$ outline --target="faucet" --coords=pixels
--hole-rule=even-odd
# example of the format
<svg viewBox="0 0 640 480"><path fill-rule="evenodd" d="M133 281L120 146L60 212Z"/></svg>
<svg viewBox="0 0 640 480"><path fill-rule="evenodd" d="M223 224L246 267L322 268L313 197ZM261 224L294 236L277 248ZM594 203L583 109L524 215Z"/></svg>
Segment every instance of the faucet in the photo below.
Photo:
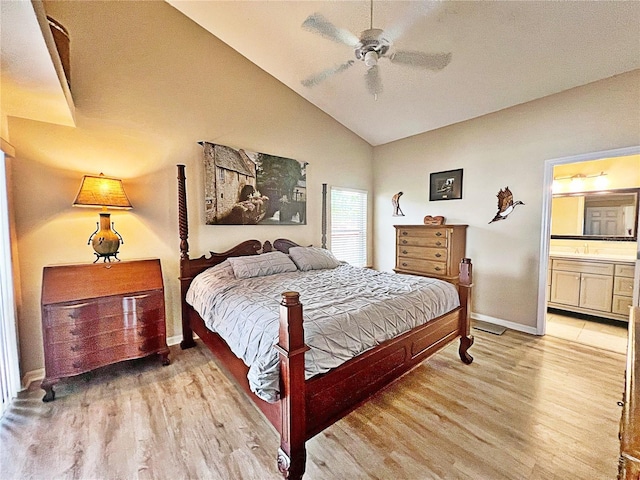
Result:
<svg viewBox="0 0 640 480"><path fill-rule="evenodd" d="M585 243L584 246L584 252L585 254L589 254L589 248L588 243Z"/></svg>

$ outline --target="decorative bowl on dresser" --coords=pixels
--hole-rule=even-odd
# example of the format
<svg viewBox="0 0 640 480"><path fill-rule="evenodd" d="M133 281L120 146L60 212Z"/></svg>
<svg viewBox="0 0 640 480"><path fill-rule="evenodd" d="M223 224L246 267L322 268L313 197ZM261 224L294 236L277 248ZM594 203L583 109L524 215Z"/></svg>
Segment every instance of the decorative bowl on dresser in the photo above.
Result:
<svg viewBox="0 0 640 480"><path fill-rule="evenodd" d="M454 284L458 282L458 270L461 260L465 257L466 243L466 233L467 225L448 225L395 225L396 231L396 263L395 272L439 278Z"/></svg>
<svg viewBox="0 0 640 480"><path fill-rule="evenodd" d="M110 364L158 353L161 357L163 366L169 364L169 351L166 340L164 293L160 259L141 260L105 263L50 266L44 267L41 302L43 339L45 359L45 377L41 384L45 394L43 401L52 401L55 397L53 386L62 378L73 376Z"/></svg>

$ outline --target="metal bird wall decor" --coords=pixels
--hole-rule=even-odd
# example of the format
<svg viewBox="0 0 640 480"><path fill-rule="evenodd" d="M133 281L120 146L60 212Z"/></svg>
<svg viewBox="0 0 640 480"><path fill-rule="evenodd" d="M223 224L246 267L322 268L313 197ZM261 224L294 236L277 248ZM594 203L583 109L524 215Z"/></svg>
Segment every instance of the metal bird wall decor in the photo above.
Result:
<svg viewBox="0 0 640 480"><path fill-rule="evenodd" d="M524 205L524 203L518 200L514 202L513 195L508 186L499 191L497 195L498 201L498 211L493 219L489 223L489 224L497 221L506 219L510 213L512 213L517 205Z"/></svg>

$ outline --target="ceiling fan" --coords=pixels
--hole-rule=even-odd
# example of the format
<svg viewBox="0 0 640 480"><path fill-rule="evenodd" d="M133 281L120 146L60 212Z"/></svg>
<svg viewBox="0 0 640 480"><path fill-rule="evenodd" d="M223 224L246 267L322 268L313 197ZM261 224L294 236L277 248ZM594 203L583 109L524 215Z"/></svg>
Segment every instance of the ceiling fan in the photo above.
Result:
<svg viewBox="0 0 640 480"><path fill-rule="evenodd" d="M378 60L384 58L395 64L404 65L427 70L437 71L446 67L451 62L451 53L429 53L417 51L392 51L393 42L398 38L421 16L427 13L433 4L422 2L414 4L419 6L408 10L398 22L385 30L373 28L373 0L370 0L370 28L362 32L359 37L347 30L337 27L319 13L312 14L302 23L302 28L336 42L348 45L353 48L356 60L363 62L367 69L365 76L366 85L369 92L376 97L382 90L382 83L379 73ZM343 72L355 64L355 60L349 60L344 63L324 70L301 81L303 86L308 87L316 86L332 75Z"/></svg>

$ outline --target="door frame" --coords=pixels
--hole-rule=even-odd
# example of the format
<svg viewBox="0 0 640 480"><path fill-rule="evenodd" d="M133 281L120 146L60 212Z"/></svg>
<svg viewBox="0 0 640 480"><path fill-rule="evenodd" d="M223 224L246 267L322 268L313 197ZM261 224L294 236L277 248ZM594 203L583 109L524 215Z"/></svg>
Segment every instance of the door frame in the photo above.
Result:
<svg viewBox="0 0 640 480"><path fill-rule="evenodd" d="M538 302L536 334L543 335L546 333L546 319L547 301L546 297L547 275L549 256L551 217L551 208L553 177L553 170L554 166L572 163L578 163L582 162L640 154L640 146L628 147L576 155L546 160L544 164L543 196L542 203L542 218L540 248L539 275ZM640 249L640 240L638 244Z"/></svg>

